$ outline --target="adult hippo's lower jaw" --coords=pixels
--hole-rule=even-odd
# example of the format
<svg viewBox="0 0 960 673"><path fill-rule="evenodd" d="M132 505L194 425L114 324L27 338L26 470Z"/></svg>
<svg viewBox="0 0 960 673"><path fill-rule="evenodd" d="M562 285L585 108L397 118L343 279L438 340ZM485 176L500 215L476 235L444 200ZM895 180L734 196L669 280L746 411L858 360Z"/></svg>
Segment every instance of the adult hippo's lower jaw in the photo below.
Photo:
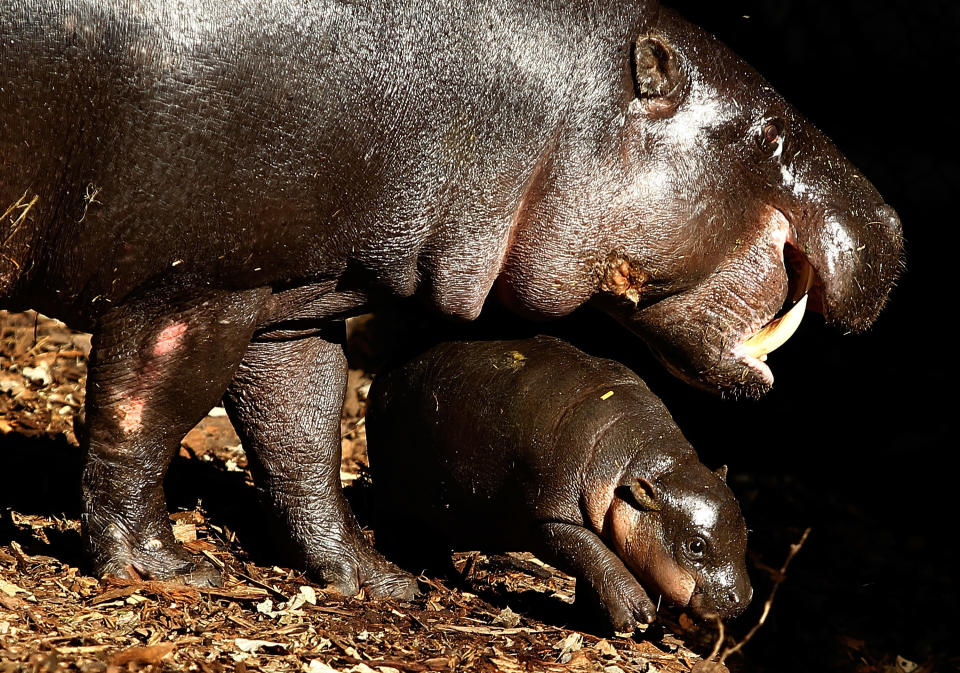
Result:
<svg viewBox="0 0 960 673"><path fill-rule="evenodd" d="M853 333L869 328L882 308L900 265L899 223L893 210L884 204L871 224L887 239L870 242L871 249L887 251L880 264L858 264L847 259L868 243L853 243L837 217L826 218L818 229L827 233L814 236L803 236L810 224L792 220L786 211L770 206L758 216L760 236L704 280L690 288L645 305L642 300L643 288L611 313L641 337L672 373L693 386L725 395L759 397L771 388L775 376L766 361L768 355L788 341L798 329L808 309L823 315L827 321Z"/></svg>

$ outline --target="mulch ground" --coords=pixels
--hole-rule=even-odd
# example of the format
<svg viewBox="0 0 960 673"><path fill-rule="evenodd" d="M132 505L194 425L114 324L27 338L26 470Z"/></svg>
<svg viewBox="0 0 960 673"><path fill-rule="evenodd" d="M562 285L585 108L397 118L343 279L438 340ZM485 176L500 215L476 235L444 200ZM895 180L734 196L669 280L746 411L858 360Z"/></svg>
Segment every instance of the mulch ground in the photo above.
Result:
<svg viewBox="0 0 960 673"><path fill-rule="evenodd" d="M80 536L78 489L80 462L72 422L82 409L89 337L35 314L0 314L0 464L5 465L0 528L0 671L116 671L137 670L366 672L427 671L658 671L674 673L689 671L711 647L716 634L710 626L701 633L681 614L631 637L607 637L562 626L579 619L573 608L573 580L526 554L499 556L459 553L454 561L465 577L456 585L423 577L424 596L407 603L328 594L299 571L282 566L259 530L263 525L240 443L219 407L187 436L167 482L177 540L222 568L226 584L220 589L196 589L168 583L99 579L85 575ZM359 511L367 488L363 401L370 378L353 369L343 421L342 479L352 492Z"/></svg>
<svg viewBox="0 0 960 673"><path fill-rule="evenodd" d="M524 553L499 556L469 553L454 556L462 577L452 581L422 576L423 596L407 603L329 594L288 563L256 498L242 449L222 409L217 408L186 438L166 482L175 534L186 547L221 567L226 584L220 589L197 589L173 584L90 578L83 556L79 528L79 453L72 423L82 412L89 337L39 315L0 313L0 671L282 671L384 673L435 671L580 671L674 673L724 671L701 663L719 643L715 625L695 625L685 614L665 610L655 624L630 636L606 634L572 607L574 580ZM351 370L348 397L342 421L343 453L341 477L362 522L373 489L365 472L364 395L371 379L361 370ZM863 673L930 673L934 664L916 664L892 652L868 653L862 642L851 641L838 656ZM757 588L756 609L724 639L728 647L754 624L772 580ZM754 576L773 578L787 550L774 560L752 559ZM737 654L726 661L731 670L749 670Z"/></svg>

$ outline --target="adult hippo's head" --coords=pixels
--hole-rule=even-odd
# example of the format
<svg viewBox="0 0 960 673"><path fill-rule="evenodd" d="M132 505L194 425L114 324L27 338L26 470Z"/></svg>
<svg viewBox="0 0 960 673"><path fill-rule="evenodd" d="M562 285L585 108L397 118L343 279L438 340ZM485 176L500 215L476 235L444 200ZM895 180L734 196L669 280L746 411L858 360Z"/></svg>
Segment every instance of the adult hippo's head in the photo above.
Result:
<svg viewBox="0 0 960 673"><path fill-rule="evenodd" d="M902 241L899 219L871 184L818 130L802 117L751 68L714 37L664 9L618 56L622 61L610 78L610 89L587 95L583 113L571 116L530 190L503 274L515 306L537 315L558 315L591 297L644 340L672 372L696 386L723 393L759 396L774 383L765 355L791 336L807 308L821 312L829 322L854 332L868 328L878 315L901 268ZM607 109L599 134L583 130Z"/></svg>

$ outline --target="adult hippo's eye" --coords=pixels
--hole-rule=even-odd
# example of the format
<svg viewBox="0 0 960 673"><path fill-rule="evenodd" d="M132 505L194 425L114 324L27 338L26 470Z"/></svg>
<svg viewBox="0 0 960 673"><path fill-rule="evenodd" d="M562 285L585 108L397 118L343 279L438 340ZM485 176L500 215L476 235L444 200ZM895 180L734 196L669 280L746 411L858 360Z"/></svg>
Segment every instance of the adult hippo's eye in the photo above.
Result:
<svg viewBox="0 0 960 673"><path fill-rule="evenodd" d="M768 145L772 145L778 143L781 136L781 132L778 126L774 123L769 123L764 128L764 140Z"/></svg>
<svg viewBox="0 0 960 673"><path fill-rule="evenodd" d="M700 560L707 554L707 542L702 538L696 536L685 541L683 547L684 552L687 557L692 560Z"/></svg>
<svg viewBox="0 0 960 673"><path fill-rule="evenodd" d="M785 131L785 122L778 118L765 121L761 128L758 137L758 143L762 149L772 152L776 151L782 144Z"/></svg>

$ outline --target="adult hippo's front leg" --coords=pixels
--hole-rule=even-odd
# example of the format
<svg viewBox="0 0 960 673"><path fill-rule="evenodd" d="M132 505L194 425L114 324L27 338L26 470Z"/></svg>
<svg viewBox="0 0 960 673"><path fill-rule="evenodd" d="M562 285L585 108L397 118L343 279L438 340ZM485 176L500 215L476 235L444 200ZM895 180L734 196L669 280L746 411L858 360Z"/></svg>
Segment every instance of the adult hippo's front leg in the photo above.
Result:
<svg viewBox="0 0 960 673"><path fill-rule="evenodd" d="M347 365L342 346L345 334L343 322L337 322L311 333L266 332L253 339L226 397L226 407L249 456L256 482L280 519L286 525L306 567L316 579L349 596L363 588L372 596L411 597L416 591L415 579L384 559L368 545L344 497L339 478L341 450L340 419L347 378Z"/></svg>

